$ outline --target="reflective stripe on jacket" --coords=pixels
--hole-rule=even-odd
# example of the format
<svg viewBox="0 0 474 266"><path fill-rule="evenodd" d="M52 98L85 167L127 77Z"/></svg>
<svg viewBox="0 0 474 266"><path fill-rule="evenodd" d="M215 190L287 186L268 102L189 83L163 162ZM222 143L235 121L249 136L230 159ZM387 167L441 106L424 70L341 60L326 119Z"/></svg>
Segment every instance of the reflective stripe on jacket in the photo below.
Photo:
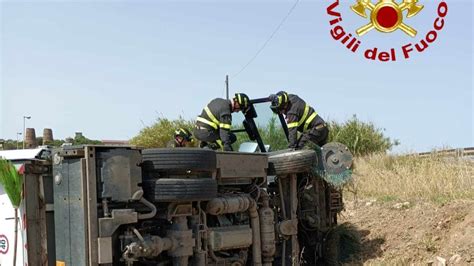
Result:
<svg viewBox="0 0 474 266"><path fill-rule="evenodd" d="M292 148L296 147L297 143L297 131L306 132L310 129L320 124L324 123L324 120L319 116L315 110L311 107L303 100L296 95L290 94L289 97L289 109L285 112L287 124L289 132L289 147Z"/></svg>
<svg viewBox="0 0 474 266"><path fill-rule="evenodd" d="M212 128L216 130L220 128L229 130L231 127L231 104L230 100L220 99L221 98L216 98L209 103L203 110L201 114L197 119L198 122L203 123L199 125L204 127Z"/></svg>
<svg viewBox="0 0 474 266"><path fill-rule="evenodd" d="M230 145L229 135L229 131L231 128L232 121L231 112L232 114L231 105L231 101L219 98L216 98L211 101L203 110L200 116L196 120L196 125L202 127L209 128L207 129L219 131L219 136L222 141L223 145Z"/></svg>

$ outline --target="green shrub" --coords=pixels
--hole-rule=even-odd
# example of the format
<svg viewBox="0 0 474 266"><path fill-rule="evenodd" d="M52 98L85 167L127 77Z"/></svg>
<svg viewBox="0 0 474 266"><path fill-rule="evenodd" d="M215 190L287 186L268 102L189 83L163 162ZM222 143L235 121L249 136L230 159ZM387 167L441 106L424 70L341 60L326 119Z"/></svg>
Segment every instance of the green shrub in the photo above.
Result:
<svg viewBox="0 0 474 266"><path fill-rule="evenodd" d="M375 127L373 123L363 122L354 117L343 124L334 121L329 123L330 132L329 141L336 141L347 145L353 154L357 156L365 155L380 152L385 152L393 146L399 144L396 142L392 142L389 138L385 137L382 130ZM159 117L155 123L142 129L138 135L131 140L131 144L146 148L151 148L166 147L173 139L173 133L176 128L183 127L192 130L194 121L181 118L174 120ZM288 144L286 137L277 116L273 116L265 126L258 126L259 131L264 144L270 145L273 151L286 149ZM233 145L234 150L238 150L241 143L250 141L246 132L237 133L237 141ZM190 145L197 146L198 140Z"/></svg>
<svg viewBox="0 0 474 266"><path fill-rule="evenodd" d="M392 142L390 138L384 136L382 129L378 128L371 122L365 122L361 121L354 115L352 118L342 124L334 121L329 122L329 142L339 142L345 144L355 156L361 156L388 151L394 146L400 143L396 140Z"/></svg>
<svg viewBox="0 0 474 266"><path fill-rule="evenodd" d="M259 132L261 136L262 140L265 145L270 145L272 151L286 149L288 144L285 134L282 128L277 116L273 116L268 122L268 123L265 127L259 126L258 127ZM237 142L233 144L234 150L237 150L241 143L250 141L246 133L237 133Z"/></svg>
<svg viewBox="0 0 474 266"><path fill-rule="evenodd" d="M269 121L266 127L262 132L262 138L265 144L269 144L270 145L272 150L279 150L286 149L288 145L288 143L284 132L282 128L279 120L277 116L273 116Z"/></svg>
<svg viewBox="0 0 474 266"><path fill-rule="evenodd" d="M140 147L147 148L160 148L167 147L169 143L173 141L174 131L178 128L183 127L189 129L191 132L194 126L194 121L187 121L181 117L175 120L171 120L166 118L158 118L155 123L142 129L139 134L132 139L131 143ZM194 146L198 143L195 141L190 144Z"/></svg>

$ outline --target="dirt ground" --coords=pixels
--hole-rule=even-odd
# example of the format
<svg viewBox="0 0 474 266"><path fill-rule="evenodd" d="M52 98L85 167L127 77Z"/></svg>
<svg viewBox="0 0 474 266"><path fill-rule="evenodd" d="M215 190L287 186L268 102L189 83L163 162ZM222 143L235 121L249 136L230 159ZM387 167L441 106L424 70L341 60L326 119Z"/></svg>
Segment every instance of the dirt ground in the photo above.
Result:
<svg viewBox="0 0 474 266"><path fill-rule="evenodd" d="M362 249L360 253L349 265L445 265L474 265L474 201L459 201L443 204L444 205L426 202L398 202L394 201L384 202L373 200L360 200L358 201L346 202L346 209L339 218L340 223L349 223L355 226L357 235L361 236Z"/></svg>

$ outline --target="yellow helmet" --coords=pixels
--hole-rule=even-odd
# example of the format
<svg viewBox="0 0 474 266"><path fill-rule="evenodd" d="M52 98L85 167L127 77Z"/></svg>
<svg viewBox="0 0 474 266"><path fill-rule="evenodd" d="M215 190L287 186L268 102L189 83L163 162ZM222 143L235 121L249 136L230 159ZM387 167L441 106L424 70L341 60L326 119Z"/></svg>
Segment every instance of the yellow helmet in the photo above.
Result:
<svg viewBox="0 0 474 266"><path fill-rule="evenodd" d="M192 133L188 130L184 128L180 128L176 130L175 131L175 138L179 136L183 138L184 139L189 142L192 141Z"/></svg>
<svg viewBox="0 0 474 266"><path fill-rule="evenodd" d="M250 101L249 97L246 94L242 93L236 93L234 99L239 105L241 110L245 110L244 111L249 107Z"/></svg>
<svg viewBox="0 0 474 266"><path fill-rule="evenodd" d="M284 91L279 91L275 96L274 94L272 98L271 107L272 111L276 113L280 112L285 105L289 102L289 97L288 93Z"/></svg>

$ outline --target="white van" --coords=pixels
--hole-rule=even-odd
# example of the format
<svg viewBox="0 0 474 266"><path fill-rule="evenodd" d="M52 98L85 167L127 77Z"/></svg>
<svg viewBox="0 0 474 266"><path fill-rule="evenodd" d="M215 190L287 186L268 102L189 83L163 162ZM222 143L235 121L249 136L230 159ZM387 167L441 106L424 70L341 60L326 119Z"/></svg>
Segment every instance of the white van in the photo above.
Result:
<svg viewBox="0 0 474 266"><path fill-rule="evenodd" d="M17 253L16 266L37 265L44 265L47 261L47 250L48 240L54 241L54 238L48 237L46 227L47 218L54 214L47 214L48 203L44 197L44 177L41 172L49 167L50 163L45 160L51 153L48 147L43 147L35 149L15 150L0 151L0 158L11 161L23 176L24 190L23 188L22 202L19 211ZM15 227L14 218L14 209L7 195L2 186L0 186L0 265L13 265L14 243L14 231Z"/></svg>

